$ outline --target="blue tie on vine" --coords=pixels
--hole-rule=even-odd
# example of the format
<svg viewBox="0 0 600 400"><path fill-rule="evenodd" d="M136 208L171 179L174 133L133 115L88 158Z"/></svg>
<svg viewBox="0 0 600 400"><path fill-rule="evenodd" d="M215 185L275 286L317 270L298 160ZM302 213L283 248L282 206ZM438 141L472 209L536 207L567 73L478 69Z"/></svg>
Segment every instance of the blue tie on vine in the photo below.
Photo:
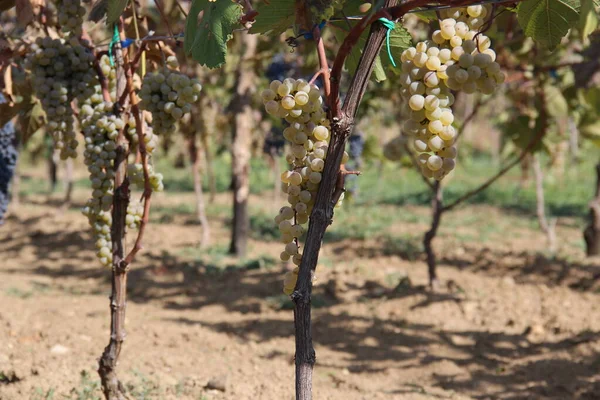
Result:
<svg viewBox="0 0 600 400"><path fill-rule="evenodd" d="M386 37L386 45L389 58L394 68L395 66L396 68L396 64L393 57L391 53L390 42L390 35L391 31L395 28L395 23L392 21L386 18L381 17L383 18L379 18L379 22L381 22L384 27L387 28Z"/></svg>

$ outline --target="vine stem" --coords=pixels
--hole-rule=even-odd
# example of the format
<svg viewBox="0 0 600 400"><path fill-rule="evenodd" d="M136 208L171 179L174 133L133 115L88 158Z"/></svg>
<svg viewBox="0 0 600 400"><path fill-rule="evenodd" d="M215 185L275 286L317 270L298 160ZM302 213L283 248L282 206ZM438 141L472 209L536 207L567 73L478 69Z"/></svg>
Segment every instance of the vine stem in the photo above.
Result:
<svg viewBox="0 0 600 400"><path fill-rule="evenodd" d="M321 74L323 78L324 90L326 102L328 101L331 92L330 73L330 69L328 61L326 55L325 50L324 43L321 36L319 27L315 26L313 30L313 36L317 46L318 57L319 61L320 69L317 73L311 80L312 83Z"/></svg>
<svg viewBox="0 0 600 400"><path fill-rule="evenodd" d="M144 184L144 190L142 198L144 204L143 208L143 212L137 236L133 247L127 255L123 262L125 266L129 265L133 260L138 252L143 248L142 243L145 230L148 223L152 191L150 183L146 145L145 141L144 122L142 118L142 113L139 107L139 102L134 90L133 81L133 75L135 71L135 67L134 63L128 63L130 55L126 52L125 59L127 64L126 75L126 90L129 94L129 98L131 107L131 112L136 120L136 130L138 137L138 141L139 151L143 168ZM120 33L123 41L124 33L124 27L122 24Z"/></svg>
<svg viewBox="0 0 600 400"><path fill-rule="evenodd" d="M126 336L125 325L127 274L128 270L122 262L124 253L125 220L129 201L129 183L126 176L127 166L127 155L126 142L123 130L119 130L117 139L116 156L114 164L115 173L114 184L115 189L113 198L111 236L113 258L110 303L111 317L110 338L109 343L105 348L99 361L98 372L101 380L102 390L107 400L126 400L125 389L119 380L116 372L119 356ZM121 43L116 43L115 48L115 54L117 73L117 96L121 90L126 91L126 86L122 84L121 78L125 68ZM121 105L117 103L114 108L116 115L122 112Z"/></svg>
<svg viewBox="0 0 600 400"><path fill-rule="evenodd" d="M173 32L168 20L161 2L161 0L154 0L155 3L161 17L166 26L169 36L173 36Z"/></svg>

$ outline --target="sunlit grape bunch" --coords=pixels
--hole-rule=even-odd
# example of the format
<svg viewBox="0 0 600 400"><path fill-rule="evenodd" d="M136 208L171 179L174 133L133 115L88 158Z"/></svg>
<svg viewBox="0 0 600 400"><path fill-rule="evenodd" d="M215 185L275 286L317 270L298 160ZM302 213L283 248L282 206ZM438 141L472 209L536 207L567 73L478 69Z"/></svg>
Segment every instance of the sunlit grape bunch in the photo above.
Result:
<svg viewBox="0 0 600 400"><path fill-rule="evenodd" d="M70 103L76 97L85 97L93 94L93 83L95 79L92 66L93 54L75 39L69 41L45 37L38 38L31 48L31 52L26 59L26 68L30 70L32 77L32 85L36 96L40 101L47 118L47 128L54 138L55 148L59 149L61 158L75 158L77 154L76 150L77 144L76 135L73 124L74 118Z"/></svg>
<svg viewBox="0 0 600 400"><path fill-rule="evenodd" d="M178 65L177 60L173 55L167 58L167 66L156 72L145 74L139 95L141 99L141 107L152 114L152 127L156 135L166 135L172 133L176 130L176 122L192 110L192 104L198 100L202 87L197 79L192 79L175 69Z"/></svg>
<svg viewBox="0 0 600 400"><path fill-rule="evenodd" d="M61 27L61 30L66 33L71 33L76 36L81 36L82 30L83 18L85 14L85 9L81 4L80 0L57 0L56 5L58 17L58 22Z"/></svg>
<svg viewBox="0 0 600 400"><path fill-rule="evenodd" d="M327 118L319 88L301 79L296 80L287 78L282 82L276 80L272 81L269 88L263 91L261 95L267 113L286 120L289 126L284 129L283 136L291 145L291 151L286 157L290 169L281 174L282 191L287 194L288 206L282 207L275 219L282 236L281 240L285 245L284 251L279 255L282 261L292 260L295 265L300 265L302 257L298 240L302 235L311 213L322 176L330 138L330 122ZM344 153L344 163L348 158L348 154ZM342 197L336 206L341 205Z"/></svg>
<svg viewBox="0 0 600 400"><path fill-rule="evenodd" d="M123 120L113 112L113 103L104 100L99 82L96 78L90 85L93 91L93 95L86 97L82 95L79 99L80 112L78 116L81 129L84 136L84 162L89 172L92 189L92 196L86 203L82 213L87 216L96 240L97 256L102 264L106 266L112 265L112 255L110 233L112 221L110 212L112 208L114 191L114 163L116 156L117 138L120 130L124 128L125 124ZM109 57L103 56L100 61L100 65L108 81L112 99L117 95L114 91L115 83L114 68L110 67Z"/></svg>
<svg viewBox="0 0 600 400"><path fill-rule="evenodd" d="M135 185L139 189L144 189L144 178L143 165L140 163L128 164L128 176L130 180L131 184ZM154 171L153 166L149 164L148 167L148 174L150 185L153 191L160 192L164 190L163 179L163 175Z"/></svg>
<svg viewBox="0 0 600 400"><path fill-rule="evenodd" d="M141 202L135 201L131 201L128 205L126 218L125 219L125 223L128 228L133 229L139 229L140 225L143 215L143 206Z"/></svg>
<svg viewBox="0 0 600 400"><path fill-rule="evenodd" d="M496 54L490 47L490 39L474 30L483 25L485 16L489 14L490 6L471 6L466 8L445 10L441 13L447 17L440 22L440 29L433 32L431 40L420 42L414 47L406 49L401 55L402 69L400 80L402 86L401 95L406 101L405 106L409 119L404 125L403 132L414 137L414 148L419 153L418 162L424 176L440 180L455 168L457 149L455 145L456 131L453 125L454 117L451 107L454 102L454 97L450 90L461 90L467 93L481 92L490 95L505 78L495 60Z"/></svg>

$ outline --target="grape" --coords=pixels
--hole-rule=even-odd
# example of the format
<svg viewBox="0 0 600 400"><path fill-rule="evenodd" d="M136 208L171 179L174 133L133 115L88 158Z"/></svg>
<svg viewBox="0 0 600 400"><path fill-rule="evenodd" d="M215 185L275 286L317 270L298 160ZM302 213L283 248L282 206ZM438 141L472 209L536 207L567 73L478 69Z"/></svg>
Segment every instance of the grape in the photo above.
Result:
<svg viewBox="0 0 600 400"><path fill-rule="evenodd" d="M15 168L18 156L17 140L14 123L10 121L0 128L0 226L3 222L3 219L7 209L9 201L9 185L14 173ZM7 101L2 94L0 94L0 104L4 103Z"/></svg>
<svg viewBox="0 0 600 400"><path fill-rule="evenodd" d="M58 22L61 26L62 31L66 33L70 33L77 37L81 35L82 33L83 16L85 15L85 8L81 5L80 0L57 0L56 5Z"/></svg>
<svg viewBox="0 0 600 400"><path fill-rule="evenodd" d="M38 38L31 48L31 53L26 57L25 66L30 71L35 96L39 99L46 114L48 129L54 140L55 148L60 150L60 157L63 159L76 157L78 144L74 127L74 113L70 106L71 102L75 99L83 99L91 97L94 93L94 83L97 79L95 71L92 66L94 57L90 50L82 45L75 37L68 40L45 38Z"/></svg>
<svg viewBox="0 0 600 400"><path fill-rule="evenodd" d="M199 81L190 78L177 70L178 64L176 57L170 55L166 62L166 66L159 70L152 73L148 73L144 76L139 94L141 99L140 105L143 110L149 111L152 115L152 130L157 135L163 135L167 137L176 130L176 122L191 111L193 103L198 101L202 86ZM263 101L270 102L276 97L273 89L262 91ZM266 109L270 113L278 113L278 108Z"/></svg>
<svg viewBox="0 0 600 400"><path fill-rule="evenodd" d="M418 162L424 175L429 178L441 179L455 167L456 148L453 144L456 138L456 131L452 125L454 118L451 108L455 100L450 90L461 90L467 93L481 92L485 94L491 94L506 78L495 61L496 56L488 37L477 32L477 29L483 25L485 16L490 14L491 7L486 5L444 10L440 12L442 19L439 29L433 32L431 41L418 42L414 47L404 50L401 56L400 93L405 101L405 111L408 118L403 127L403 133L415 136L412 142L414 149L419 153ZM384 148L384 155L391 160L398 160L402 155L405 139L399 137L387 143Z"/></svg>
<svg viewBox="0 0 600 400"><path fill-rule="evenodd" d="M284 138L291 143L290 153L285 157L291 168L281 174L282 190L288 194L287 200L290 205L281 208L275 220L282 234L281 239L285 245L285 249L280 256L281 261L291 261L299 266L301 259L298 240L304 233L304 226L308 221L322 176L330 135L331 122L327 120L320 91L317 87L301 79L297 80L287 78L283 82L276 80L272 81L267 89L260 94L267 113L274 116L284 118L290 124L282 132ZM295 279L286 274L284 285L284 292L291 293L295 285ZM408 57L408 53L403 56Z"/></svg>

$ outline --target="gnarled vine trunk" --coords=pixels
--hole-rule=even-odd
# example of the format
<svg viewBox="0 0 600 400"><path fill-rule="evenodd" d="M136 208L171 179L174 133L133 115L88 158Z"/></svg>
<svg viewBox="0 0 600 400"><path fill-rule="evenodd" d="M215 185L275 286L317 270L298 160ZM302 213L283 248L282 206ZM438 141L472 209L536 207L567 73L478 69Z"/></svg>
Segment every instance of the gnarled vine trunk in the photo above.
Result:
<svg viewBox="0 0 600 400"><path fill-rule="evenodd" d="M248 66L255 53L257 42L257 36L244 33L239 37L243 48L243 54L238 64L236 84L236 91L230 109L234 115L233 139L232 148L232 174L233 208L232 235L230 253L234 254L239 257L245 256L246 252L249 229L248 200L250 191L249 184L250 163L253 121L253 111L251 107L252 96L254 92L256 76L252 68Z"/></svg>
<svg viewBox="0 0 600 400"><path fill-rule="evenodd" d="M595 168L597 177L596 184L595 197L589 204L589 223L584 232L584 237L586 244L586 252L587 256L596 256L600 255L600 163L598 163Z"/></svg>

